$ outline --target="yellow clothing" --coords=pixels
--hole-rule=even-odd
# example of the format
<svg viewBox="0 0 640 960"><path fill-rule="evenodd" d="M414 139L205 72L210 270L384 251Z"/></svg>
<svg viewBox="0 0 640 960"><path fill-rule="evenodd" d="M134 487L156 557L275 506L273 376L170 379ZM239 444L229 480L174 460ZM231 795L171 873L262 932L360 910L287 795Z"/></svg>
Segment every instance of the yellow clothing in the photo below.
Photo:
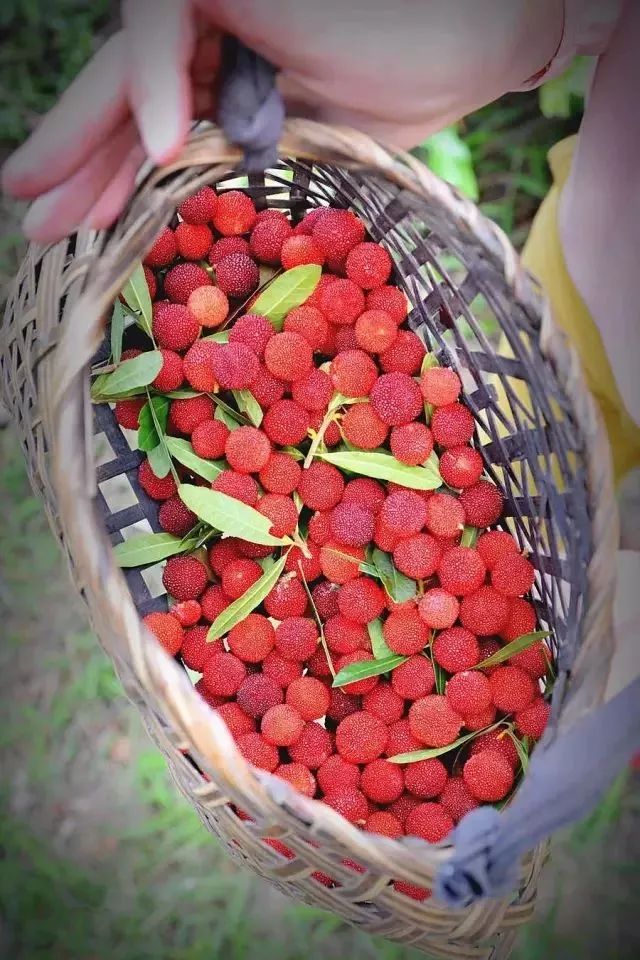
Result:
<svg viewBox="0 0 640 960"><path fill-rule="evenodd" d="M576 138L572 137L557 143L548 154L554 182L534 220L523 254L524 264L540 282L550 302L555 320L571 340L580 357L588 384L600 407L608 433L612 450L615 479L618 483L626 473L640 465L640 431L626 410L618 389L597 328L573 283L566 267L557 226L558 205L560 192L569 174Z"/></svg>

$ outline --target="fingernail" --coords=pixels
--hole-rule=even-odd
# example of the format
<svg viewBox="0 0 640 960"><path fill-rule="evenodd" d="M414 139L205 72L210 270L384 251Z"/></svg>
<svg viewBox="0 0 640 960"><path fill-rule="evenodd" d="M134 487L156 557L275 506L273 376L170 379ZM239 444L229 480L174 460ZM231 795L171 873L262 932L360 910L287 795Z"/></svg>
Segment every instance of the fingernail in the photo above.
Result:
<svg viewBox="0 0 640 960"><path fill-rule="evenodd" d="M25 235L28 239L38 242L50 242L59 238L59 229L56 225L59 218L55 216L58 198L54 190L36 200L29 208L22 222L22 228Z"/></svg>

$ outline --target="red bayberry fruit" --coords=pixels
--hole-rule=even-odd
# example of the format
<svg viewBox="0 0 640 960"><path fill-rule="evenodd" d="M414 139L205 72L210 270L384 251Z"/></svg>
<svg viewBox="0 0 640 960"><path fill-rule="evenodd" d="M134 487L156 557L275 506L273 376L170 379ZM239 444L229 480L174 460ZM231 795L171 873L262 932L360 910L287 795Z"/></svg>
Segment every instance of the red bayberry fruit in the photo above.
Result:
<svg viewBox="0 0 640 960"><path fill-rule="evenodd" d="M472 593L480 587L484 582L486 574L486 568L478 552L470 547L455 546L446 551L442 557L437 569L438 576L442 587L454 596L461 597Z"/></svg>
<svg viewBox="0 0 640 960"><path fill-rule="evenodd" d="M376 382L377 370L374 362L368 354L360 350L347 350L338 354L331 363L330 374L334 387L338 392L348 397L358 397L367 396Z"/></svg>
<svg viewBox="0 0 640 960"><path fill-rule="evenodd" d="M454 627L442 631L433 641L432 650L434 658L439 665L449 673L456 673L467 670L480 662L480 649L477 639L474 634L462 627Z"/></svg>
<svg viewBox="0 0 640 960"><path fill-rule="evenodd" d="M230 190L219 195L212 220L216 229L225 236L249 233L256 221L256 212L254 204L250 197L238 190Z"/></svg>
<svg viewBox="0 0 640 960"><path fill-rule="evenodd" d="M250 349L257 357L262 358L267 344L275 334L274 328L267 318L258 314L247 313L238 318L234 323L229 335L229 343L242 343Z"/></svg>
<svg viewBox="0 0 640 960"><path fill-rule="evenodd" d="M477 591L463 598L460 609L460 618L462 625L478 636L488 636L499 634L505 625L507 620L509 609L508 601L491 586L481 586Z"/></svg>
<svg viewBox="0 0 640 960"><path fill-rule="evenodd" d="M289 750L290 757L294 762L301 763L312 770L316 770L333 754L333 745L331 735L325 728L314 722L307 722L298 740Z"/></svg>
<svg viewBox="0 0 640 960"><path fill-rule="evenodd" d="M338 594L338 604L340 612L349 619L357 623L368 623L380 616L386 605L386 596L383 588L370 578L361 576L347 582L342 585Z"/></svg>
<svg viewBox="0 0 640 960"><path fill-rule="evenodd" d="M388 314L380 310L365 310L358 318L355 325L355 335L358 347L370 353L381 353L387 350L396 340L398 333L396 324Z"/></svg>
<svg viewBox="0 0 640 960"><path fill-rule="evenodd" d="M465 512L460 500L452 495L445 493L435 493L426 501L425 508L426 513L425 522L427 529L435 536L446 538L452 538L457 536L465 525Z"/></svg>
<svg viewBox="0 0 640 960"><path fill-rule="evenodd" d="M514 775L509 762L498 753L491 751L483 751L471 757L464 763L463 774L464 782L470 792L476 799L486 802L495 802L505 797L513 785Z"/></svg>
<svg viewBox="0 0 640 960"><path fill-rule="evenodd" d="M377 758L363 767L361 778L361 789L367 798L375 803L388 804L398 799L404 790L404 776L400 767L382 758Z"/></svg>
<svg viewBox="0 0 640 960"><path fill-rule="evenodd" d="M506 713L516 712L525 709L533 700L537 692L535 682L527 672L516 666L509 665L499 667L493 671L489 679L493 702L498 709Z"/></svg>
<svg viewBox="0 0 640 960"><path fill-rule="evenodd" d="M391 682L393 690L400 696L408 700L417 700L427 696L433 690L435 683L434 671L431 662L425 657L421 655L414 655L394 669L391 674Z"/></svg>
<svg viewBox="0 0 640 960"><path fill-rule="evenodd" d="M185 260L195 261L204 259L210 250L213 240L211 230L205 225L198 225L186 223L180 223L175 229L175 236L178 252Z"/></svg>
<svg viewBox="0 0 640 960"><path fill-rule="evenodd" d="M440 795L445 787L448 777L448 772L442 761L436 758L432 758L408 764L404 773L405 788L420 799L431 799Z"/></svg>
<svg viewBox="0 0 640 960"><path fill-rule="evenodd" d="M211 488L250 506L254 506L258 499L258 487L253 477L245 474L240 474L232 470L223 470L216 478Z"/></svg>
<svg viewBox="0 0 640 960"><path fill-rule="evenodd" d="M345 718L338 726L336 733L336 749L343 759L351 763L369 763L381 756L385 749L388 738L388 732L384 723L377 717L364 711L360 711Z"/></svg>
<svg viewBox="0 0 640 960"><path fill-rule="evenodd" d="M231 236L227 237L223 237L214 243L209 253L209 263L214 266L222 259L227 256L237 253L250 254L250 249L248 241L244 237L238 236Z"/></svg>
<svg viewBox="0 0 640 960"><path fill-rule="evenodd" d="M161 505L158 514L158 519L160 526L164 531L180 537L185 536L198 522L196 515L188 509L179 496L175 495L164 501Z"/></svg>
<svg viewBox="0 0 640 960"><path fill-rule="evenodd" d="M167 266L175 259L177 252L177 247L174 232L169 227L165 227L158 236L154 242L152 247L145 256L143 262L146 266L157 268Z"/></svg>
<svg viewBox="0 0 640 960"><path fill-rule="evenodd" d="M325 255L313 238L309 236L301 235L287 237L282 244L281 253L281 262L284 269L288 270L300 265L309 264L316 264L322 266L325 260Z"/></svg>
<svg viewBox="0 0 640 960"><path fill-rule="evenodd" d="M322 572L326 579L337 584L345 584L359 576L359 567L364 558L364 551L362 547L350 546L333 541L329 541L321 547L320 560Z"/></svg>
<svg viewBox="0 0 640 960"><path fill-rule="evenodd" d="M550 706L540 697L536 697L530 704L521 710L517 711L515 715L515 725L518 731L523 735L535 740L540 739L546 727L550 713Z"/></svg>
<svg viewBox="0 0 640 960"><path fill-rule="evenodd" d="M384 637L390 649L398 655L408 656L419 653L426 646L429 636L429 629L419 615L416 608L401 611L390 613L383 625L383 631Z"/></svg>
<svg viewBox="0 0 640 960"><path fill-rule="evenodd" d="M275 643L275 632L273 626L267 618L259 614L251 613L231 629L228 636L228 644L232 653L247 663L257 663L263 661L273 648Z"/></svg>
<svg viewBox="0 0 640 960"><path fill-rule="evenodd" d="M417 335L408 330L399 330L396 338L390 347L379 356L380 365L385 373L400 373L411 376L415 375L420 369L425 353L424 345Z"/></svg>
<svg viewBox="0 0 640 960"><path fill-rule="evenodd" d="M452 819L442 805L436 802L421 803L409 813L406 819L405 828L408 835L418 836L430 843L436 843L442 841L450 833L454 826Z"/></svg>
<svg viewBox="0 0 640 960"><path fill-rule="evenodd" d="M436 407L446 406L455 403L458 399L462 386L460 379L453 369L445 367L432 367L425 370L421 377L421 389L425 401Z"/></svg>
<svg viewBox="0 0 640 960"><path fill-rule="evenodd" d="M373 289L368 292L366 299L366 305L367 309L376 309L383 310L389 314L398 326L405 320L408 309L408 302L405 294L397 287L388 285L384 285Z"/></svg>
<svg viewBox="0 0 640 960"><path fill-rule="evenodd" d="M371 402L375 411L383 422L391 426L398 426L406 424L417 418L421 414L423 407L422 398L418 384L408 375L400 372L382 374L376 381L370 391Z"/></svg>
<svg viewBox="0 0 640 960"><path fill-rule="evenodd" d="M212 285L211 279L205 269L194 263L182 263L170 268L164 279L164 288L166 296L175 303L186 305L193 291L199 288Z"/></svg>
<svg viewBox="0 0 640 960"><path fill-rule="evenodd" d="M250 559L236 559L227 564L222 573L222 588L226 596L232 600L238 599L255 583L261 578L263 572L258 563Z"/></svg>
<svg viewBox="0 0 640 960"><path fill-rule="evenodd" d="M341 499L344 491L344 481L338 469L334 465L315 460L308 468L303 470L300 482L298 486L298 492L304 504L311 509L322 511L331 509L337 505Z"/></svg>
<svg viewBox="0 0 640 960"><path fill-rule="evenodd" d="M169 413L169 424L180 433L190 436L195 428L201 423L212 419L214 412L213 401L207 396L199 396L172 400Z"/></svg>
<svg viewBox="0 0 640 960"><path fill-rule="evenodd" d="M239 736L237 740L238 748L245 759L254 766L269 772L274 772L279 764L279 755L277 747L268 743L258 732L251 732Z"/></svg>
<svg viewBox="0 0 640 960"><path fill-rule="evenodd" d="M217 195L211 186L204 186L180 205L178 211L181 218L188 224L206 224L212 220L216 210L217 204Z"/></svg>
<svg viewBox="0 0 640 960"><path fill-rule="evenodd" d="M498 557L491 574L491 583L503 596L512 597L518 597L530 590L535 580L535 570L532 564L520 554L514 554Z"/></svg>
<svg viewBox="0 0 640 960"><path fill-rule="evenodd" d="M291 575L287 574L279 580L264 600L264 606L269 616L282 621L290 617L301 617L305 614L307 607L307 595L301 582Z"/></svg>
<svg viewBox="0 0 640 960"><path fill-rule="evenodd" d="M467 813L478 807L478 802L468 790L462 777L451 777L447 782L438 800L456 823Z"/></svg>
<svg viewBox="0 0 640 960"><path fill-rule="evenodd" d="M419 612L421 617L427 625L433 629L444 629L453 626L458 617L460 605L456 598L441 588L434 588L426 591L419 604Z"/></svg>
<svg viewBox="0 0 640 960"><path fill-rule="evenodd" d="M246 676L246 668L242 661L232 654L225 651L218 646L205 661L203 668L203 684L210 694L231 697L237 693Z"/></svg>
<svg viewBox="0 0 640 960"><path fill-rule="evenodd" d="M313 358L311 345L304 337L297 333L285 331L274 336L267 342L264 359L266 367L273 376L289 382L298 380L306 376L313 367Z"/></svg>
<svg viewBox="0 0 640 960"><path fill-rule="evenodd" d="M452 708L458 713L464 716L480 714L490 708L492 703L492 692L489 680L481 671L466 670L456 674L449 679L446 686L445 694Z"/></svg>
<svg viewBox="0 0 640 960"><path fill-rule="evenodd" d="M288 764L282 764L275 770L275 776L288 782L299 792L308 797L314 797L317 789L316 779L308 768L302 764L298 763L290 763ZM293 851L289 851L291 859L294 856Z"/></svg>
<svg viewBox="0 0 640 960"><path fill-rule="evenodd" d="M155 304L153 310L152 329L154 337L159 347L175 351L183 350L189 347L198 337L200 333L200 324L186 306L175 303L161 302Z"/></svg>
<svg viewBox="0 0 640 960"><path fill-rule="evenodd" d="M391 432L390 444L393 455L401 462L411 466L423 464L429 457L433 449L433 438L429 429L423 424L416 421L405 425L393 428Z"/></svg>
<svg viewBox="0 0 640 960"><path fill-rule="evenodd" d="M476 484L463 490L460 496L460 501L464 508L466 516L466 522L470 525L482 528L489 526L497 522L503 512L504 498L500 490L488 480L480 479Z"/></svg>
<svg viewBox="0 0 640 960"><path fill-rule="evenodd" d="M394 563L398 570L413 579L426 579L434 574L441 556L441 547L435 538L427 534L418 534L401 541L396 547L393 552Z"/></svg>
<svg viewBox="0 0 640 960"><path fill-rule="evenodd" d="M463 725L463 718L453 709L445 695L431 694L414 702L409 711L409 724L411 732L416 738L429 747L437 747L449 745L457 738Z"/></svg>
<svg viewBox="0 0 640 960"><path fill-rule="evenodd" d="M226 320L229 310L229 303L227 297L219 287L209 286L202 286L193 290L189 296L187 303L188 310L203 328L214 328L219 326Z"/></svg>
<svg viewBox="0 0 640 960"><path fill-rule="evenodd" d="M481 455L471 447L466 445L452 447L444 451L440 459L439 469L443 480L451 487L459 489L464 489L475 485L480 479L483 469L483 463Z"/></svg>
<svg viewBox="0 0 640 960"><path fill-rule="evenodd" d="M292 400L276 400L269 408L263 420L262 427L269 438L273 443L283 446L289 445L294 446L298 444L306 437L310 424L309 413L297 403Z"/></svg>
<svg viewBox="0 0 640 960"><path fill-rule="evenodd" d="M153 612L144 617L143 621L147 627L154 635L162 646L171 656L175 656L179 651L183 642L184 636L184 632L183 628L176 618L167 613L157 612Z"/></svg>
<svg viewBox="0 0 640 960"><path fill-rule="evenodd" d="M178 556L167 559L162 578L163 584L168 593L177 600L184 600L197 599L203 592L208 582L207 568L197 558L189 556Z"/></svg>

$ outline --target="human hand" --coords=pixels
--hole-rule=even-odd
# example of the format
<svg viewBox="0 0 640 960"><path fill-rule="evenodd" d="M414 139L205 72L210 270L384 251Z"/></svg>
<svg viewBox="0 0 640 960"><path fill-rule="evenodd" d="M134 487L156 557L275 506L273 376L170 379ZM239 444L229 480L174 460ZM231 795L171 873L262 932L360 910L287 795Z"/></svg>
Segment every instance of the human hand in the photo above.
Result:
<svg viewBox="0 0 640 960"><path fill-rule="evenodd" d="M552 57L562 29L562 5L555 0L482 0L471 5L463 0L406 0L400 5L381 0L326 0L321 4L259 0L123 0L124 29L100 50L22 148L9 159L3 171L3 188L15 196L35 201L23 222L26 235L42 242L56 241L83 223L95 229L110 226L134 189L135 175L146 154L160 166L175 158L184 144L192 117L214 115L216 81L219 74L221 33L232 33L281 68L279 83L291 112L326 122L352 125L397 146L411 147L434 131L519 85Z"/></svg>

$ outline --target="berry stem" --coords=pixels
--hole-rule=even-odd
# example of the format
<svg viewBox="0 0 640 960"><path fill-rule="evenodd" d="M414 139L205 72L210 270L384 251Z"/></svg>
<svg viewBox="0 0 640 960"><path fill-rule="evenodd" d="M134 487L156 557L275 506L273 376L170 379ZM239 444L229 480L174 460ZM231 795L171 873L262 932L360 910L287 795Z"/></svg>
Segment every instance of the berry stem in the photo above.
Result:
<svg viewBox="0 0 640 960"><path fill-rule="evenodd" d="M323 624L316 607L309 587L301 567L300 568L300 574L304 588L310 603L318 626L320 639L332 677L335 679L336 673L325 637Z"/></svg>

